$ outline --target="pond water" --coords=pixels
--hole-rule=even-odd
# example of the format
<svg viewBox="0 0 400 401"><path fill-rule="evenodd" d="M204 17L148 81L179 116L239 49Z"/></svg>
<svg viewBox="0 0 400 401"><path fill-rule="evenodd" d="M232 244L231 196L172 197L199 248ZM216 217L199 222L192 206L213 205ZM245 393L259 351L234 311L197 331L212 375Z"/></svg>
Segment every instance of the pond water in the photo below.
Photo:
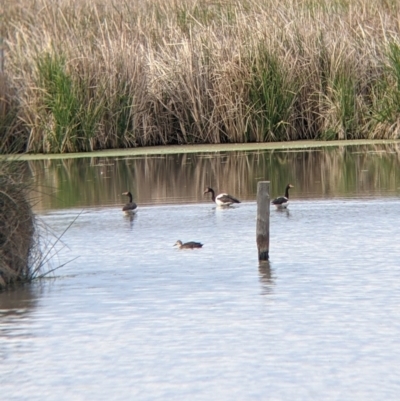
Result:
<svg viewBox="0 0 400 401"><path fill-rule="evenodd" d="M39 190L33 199L40 218L59 236L79 216L63 236L51 263L55 266L70 262L53 273L51 278L0 295L0 355L1 399L14 400L311 400L397 400L400 393L400 246L400 152L394 147L373 149L348 147L325 151L231 153L119 159L47 161L27 163L27 177L32 176ZM282 212L271 209L270 263L258 264L255 240L256 210L255 196L257 180L271 179L271 196L280 195L287 181L294 184L289 210ZM217 208L202 192L206 184L231 192L244 202L228 209ZM140 209L133 218L123 215L120 208L126 200L119 194L128 189L132 191ZM173 246L177 239L201 241L205 247L195 250L180 250Z"/></svg>

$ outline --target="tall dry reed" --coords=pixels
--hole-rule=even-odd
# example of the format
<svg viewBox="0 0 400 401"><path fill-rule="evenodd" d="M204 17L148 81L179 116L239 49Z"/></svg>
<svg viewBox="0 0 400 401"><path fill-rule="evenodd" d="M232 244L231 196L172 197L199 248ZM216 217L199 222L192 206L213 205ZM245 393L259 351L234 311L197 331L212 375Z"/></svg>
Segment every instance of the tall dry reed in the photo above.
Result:
<svg viewBox="0 0 400 401"><path fill-rule="evenodd" d="M79 216L79 214L61 234L56 234L33 213L32 203L38 203L43 193L32 191L32 181L26 180L26 163L0 159L0 291L8 287L29 282L47 276L54 271L62 267L67 263L53 267L53 260L64 246L61 238Z"/></svg>
<svg viewBox="0 0 400 401"><path fill-rule="evenodd" d="M29 203L27 199L27 186L22 183L21 178L21 171L9 163L2 161L0 164L0 289L18 281L26 281L32 278L34 261L37 251L35 229L35 220Z"/></svg>
<svg viewBox="0 0 400 401"><path fill-rule="evenodd" d="M400 138L400 4L395 0L227 0L223 1L189 0L140 0L125 2L110 0L60 0L54 3L43 0L6 0L4 19L5 70L1 79L0 119L1 151L67 152L164 144L276 141L304 139Z"/></svg>

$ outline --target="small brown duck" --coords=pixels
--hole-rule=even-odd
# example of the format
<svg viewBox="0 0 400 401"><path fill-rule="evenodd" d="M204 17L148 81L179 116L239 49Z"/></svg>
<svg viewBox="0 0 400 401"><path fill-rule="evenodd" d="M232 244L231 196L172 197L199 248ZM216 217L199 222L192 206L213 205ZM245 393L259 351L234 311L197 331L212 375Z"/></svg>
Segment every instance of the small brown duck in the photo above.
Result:
<svg viewBox="0 0 400 401"><path fill-rule="evenodd" d="M178 246L180 250L181 249L189 249L202 248L203 246L203 244L198 242L191 241L191 242L182 243L182 242L183 241L179 240L172 246Z"/></svg>
<svg viewBox="0 0 400 401"><path fill-rule="evenodd" d="M209 193L211 193L211 198L213 202L214 202L219 206L229 206L233 204L234 203L242 203L238 199L226 193L222 193L216 196L215 195L215 191L210 187L206 187L204 194Z"/></svg>
<svg viewBox="0 0 400 401"><path fill-rule="evenodd" d="M131 192L125 192L121 194L129 197L129 201L121 210L127 214L133 214L137 212L137 204L132 201L132 196Z"/></svg>

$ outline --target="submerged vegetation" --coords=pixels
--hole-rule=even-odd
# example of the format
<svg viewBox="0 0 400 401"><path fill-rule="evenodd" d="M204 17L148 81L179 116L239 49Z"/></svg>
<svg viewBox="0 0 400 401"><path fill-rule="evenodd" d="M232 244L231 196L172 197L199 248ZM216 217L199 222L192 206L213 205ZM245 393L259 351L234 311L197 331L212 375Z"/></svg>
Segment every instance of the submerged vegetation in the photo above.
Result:
<svg viewBox="0 0 400 401"><path fill-rule="evenodd" d="M400 139L400 3L395 0L278 0L166 0L138 0L127 2L108 0L62 0L55 2L40 0L6 0L3 29L5 56L4 68L0 75L0 153L23 152L77 152L103 149L172 144L280 141L304 139Z"/></svg>

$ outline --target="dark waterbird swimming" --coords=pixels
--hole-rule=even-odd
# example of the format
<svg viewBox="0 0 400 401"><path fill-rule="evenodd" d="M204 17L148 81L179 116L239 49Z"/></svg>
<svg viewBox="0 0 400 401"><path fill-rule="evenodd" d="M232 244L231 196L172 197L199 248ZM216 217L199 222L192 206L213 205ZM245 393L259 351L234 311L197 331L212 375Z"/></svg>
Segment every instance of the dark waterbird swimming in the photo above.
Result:
<svg viewBox="0 0 400 401"><path fill-rule="evenodd" d="M275 205L278 209L282 209L287 208L287 207L289 203L289 189L294 187L293 185L289 184L288 184L285 189L285 194L286 195L275 198L271 203Z"/></svg>
<svg viewBox="0 0 400 401"><path fill-rule="evenodd" d="M129 197L129 201L121 210L127 214L132 214L137 212L137 204L132 201L132 196L131 192L125 192L121 194Z"/></svg>
<svg viewBox="0 0 400 401"><path fill-rule="evenodd" d="M212 201L216 203L219 206L229 206L233 204L234 203L242 203L238 199L226 193L222 193L216 196L215 197L215 192L211 187L207 187L204 192L204 194L209 193L211 193L211 197Z"/></svg>
<svg viewBox="0 0 400 401"><path fill-rule="evenodd" d="M184 243L183 244L181 240L179 240L173 245L179 247L179 249L189 249L202 248L203 246L203 244L199 242L195 242L193 241Z"/></svg>

